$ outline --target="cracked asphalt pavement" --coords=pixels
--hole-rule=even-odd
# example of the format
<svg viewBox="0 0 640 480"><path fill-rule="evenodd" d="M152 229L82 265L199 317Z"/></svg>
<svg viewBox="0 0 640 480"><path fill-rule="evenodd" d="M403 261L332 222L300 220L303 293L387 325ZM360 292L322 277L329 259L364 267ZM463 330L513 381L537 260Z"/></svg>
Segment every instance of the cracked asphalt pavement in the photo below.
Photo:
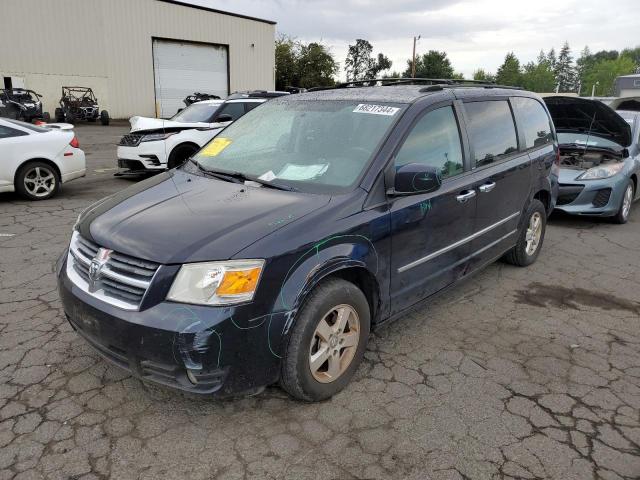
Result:
<svg viewBox="0 0 640 480"><path fill-rule="evenodd" d="M65 185L56 199L29 203L12 194L0 194L0 479L323 479L489 479L493 478L640 479L640 205L636 204L628 225L562 217L552 218L538 263L524 269L497 263L422 308L372 334L364 363L349 388L331 400L317 404L296 403L274 386L258 396L222 401L192 397L143 383L101 359L67 324L57 295L53 264L68 242L78 213L93 201L132 184L131 180L113 178L116 141L127 129L123 126L79 126L76 132L87 155L88 177Z"/></svg>

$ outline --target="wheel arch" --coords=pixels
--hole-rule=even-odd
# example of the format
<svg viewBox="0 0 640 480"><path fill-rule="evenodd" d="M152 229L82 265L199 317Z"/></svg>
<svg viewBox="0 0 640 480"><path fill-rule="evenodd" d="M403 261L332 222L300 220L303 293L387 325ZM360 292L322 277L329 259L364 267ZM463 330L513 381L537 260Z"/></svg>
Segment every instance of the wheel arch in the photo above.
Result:
<svg viewBox="0 0 640 480"><path fill-rule="evenodd" d="M62 176L61 171L58 165L53 161L49 159L45 158L32 158L27 160L22 161L17 167L14 174L14 187L18 186L17 185L17 181L18 173L26 166L30 163L39 162L45 163L53 168L56 173L58 178L58 182L62 182Z"/></svg>
<svg viewBox="0 0 640 480"><path fill-rule="evenodd" d="M638 178L636 173L632 173L634 174L631 174L630 178L633 182L634 186L634 193L637 197L639 193L638 190Z"/></svg>
<svg viewBox="0 0 640 480"><path fill-rule="evenodd" d="M551 194L548 190L544 189L539 189L533 196L533 198L539 200L543 205L548 216L552 212L550 211L551 207Z"/></svg>
<svg viewBox="0 0 640 480"><path fill-rule="evenodd" d="M201 148L198 144L191 140L186 140L179 143L178 143L172 147L167 157L167 168L172 168L168 166L171 161L172 161L172 157L175 151L180 148L187 146L192 147L197 151Z"/></svg>

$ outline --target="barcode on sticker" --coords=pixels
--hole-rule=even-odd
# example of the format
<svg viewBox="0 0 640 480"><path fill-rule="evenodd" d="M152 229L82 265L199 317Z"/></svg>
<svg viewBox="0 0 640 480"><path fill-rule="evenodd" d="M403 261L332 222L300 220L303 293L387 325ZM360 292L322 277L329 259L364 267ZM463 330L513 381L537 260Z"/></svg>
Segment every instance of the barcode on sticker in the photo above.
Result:
<svg viewBox="0 0 640 480"><path fill-rule="evenodd" d="M355 113L364 113L380 115L386 115L391 116L395 115L400 108L382 105L360 104L352 111Z"/></svg>

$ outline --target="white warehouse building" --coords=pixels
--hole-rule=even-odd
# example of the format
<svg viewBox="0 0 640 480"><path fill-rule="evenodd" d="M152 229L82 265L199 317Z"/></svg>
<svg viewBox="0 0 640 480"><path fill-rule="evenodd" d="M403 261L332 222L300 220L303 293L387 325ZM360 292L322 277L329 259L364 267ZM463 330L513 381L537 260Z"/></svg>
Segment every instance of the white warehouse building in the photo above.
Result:
<svg viewBox="0 0 640 480"><path fill-rule="evenodd" d="M187 95L200 92L218 95L223 98L235 91L274 88L274 56L275 22L221 11L172 0L2 0L2 10L6 14L0 16L0 88L28 88L43 96L44 109L53 115L60 99L62 86L91 87L98 98L100 109L108 110L112 118L127 118L134 115L169 117L185 104L181 102Z"/></svg>

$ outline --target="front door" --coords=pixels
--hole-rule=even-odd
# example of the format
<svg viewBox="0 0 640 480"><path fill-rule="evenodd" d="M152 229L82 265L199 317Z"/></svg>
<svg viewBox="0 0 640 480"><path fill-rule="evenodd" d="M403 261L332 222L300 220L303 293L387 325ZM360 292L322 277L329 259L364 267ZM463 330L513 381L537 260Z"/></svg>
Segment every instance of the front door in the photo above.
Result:
<svg viewBox="0 0 640 480"><path fill-rule="evenodd" d="M472 231L476 205L476 192L469 188L469 176L464 174L463 152L459 126L453 106L449 104L428 111L417 120L395 156L395 168L411 163L423 163L440 169L443 179L442 187L434 192L394 198L391 207L392 252L391 257L391 314L397 313L454 282L463 274L469 250L468 238Z"/></svg>

